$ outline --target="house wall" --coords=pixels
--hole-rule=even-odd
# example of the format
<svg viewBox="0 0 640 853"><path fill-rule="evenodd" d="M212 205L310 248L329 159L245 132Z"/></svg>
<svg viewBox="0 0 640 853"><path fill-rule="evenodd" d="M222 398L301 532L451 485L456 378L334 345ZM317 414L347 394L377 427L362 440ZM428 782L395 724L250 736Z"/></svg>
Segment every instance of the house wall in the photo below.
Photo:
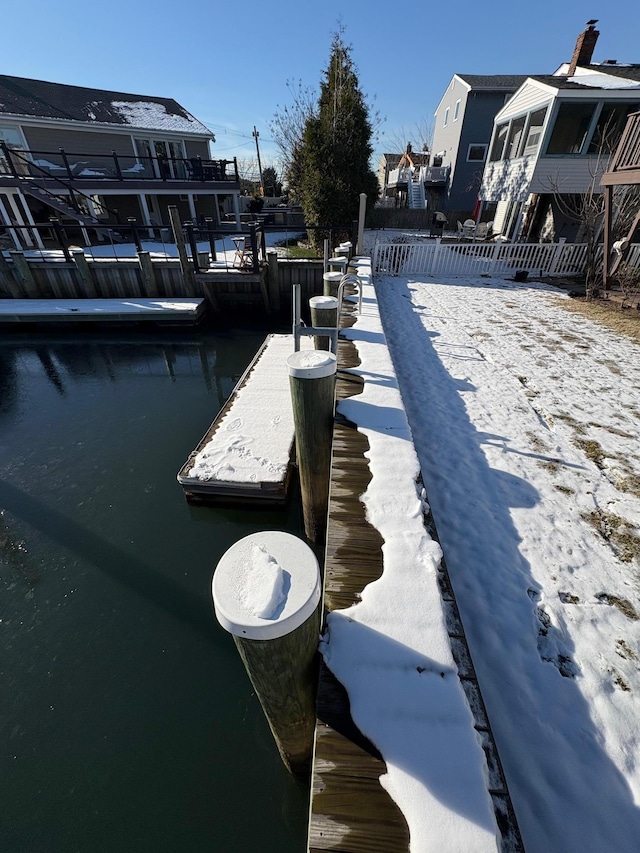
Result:
<svg viewBox="0 0 640 853"><path fill-rule="evenodd" d="M580 156L568 157L541 157L537 162L531 176L531 184L530 193L543 193L558 192L562 194L582 193L586 192L592 187L599 191L600 176L604 173L606 164L595 157Z"/></svg>
<svg viewBox="0 0 640 853"><path fill-rule="evenodd" d="M57 152L61 147L71 154L103 154L108 155L114 150L119 154L133 156L134 152L131 135L87 130L68 130L51 125L36 127L24 125L23 130L29 149L44 152ZM45 159L60 163L60 158L47 155Z"/></svg>
<svg viewBox="0 0 640 853"><path fill-rule="evenodd" d="M467 97L470 87L455 76L448 87L435 113L435 124L432 147L433 155L443 153L443 165L452 167L450 179L453 180L459 144L465 113ZM455 105L460 98L459 118L454 121ZM444 127L444 120L447 108L449 108L448 126Z"/></svg>
<svg viewBox="0 0 640 853"><path fill-rule="evenodd" d="M532 81L528 81L521 87L496 115L495 119L497 123L502 123L512 118L540 108L547 104L551 103L554 97L554 93Z"/></svg>
<svg viewBox="0 0 640 853"><path fill-rule="evenodd" d="M485 161L467 161L469 145L482 144L488 146L492 135L494 116L503 106L510 93L470 91L467 99L455 168L450 183L448 207L452 209L472 211L480 189Z"/></svg>
<svg viewBox="0 0 640 853"><path fill-rule="evenodd" d="M536 165L536 159L532 157L525 157L512 160L505 160L486 164L480 193L482 200L496 202L510 200L523 202L527 199L530 193L536 191L531 189L531 181ZM547 189L540 192L549 192Z"/></svg>

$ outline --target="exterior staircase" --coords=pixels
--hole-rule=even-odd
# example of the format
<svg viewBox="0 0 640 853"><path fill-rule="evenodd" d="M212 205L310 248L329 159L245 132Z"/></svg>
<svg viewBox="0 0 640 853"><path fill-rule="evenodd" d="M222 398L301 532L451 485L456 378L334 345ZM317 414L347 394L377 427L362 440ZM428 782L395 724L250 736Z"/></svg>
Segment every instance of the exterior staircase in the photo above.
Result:
<svg viewBox="0 0 640 853"><path fill-rule="evenodd" d="M426 201L424 189L424 185L421 180L412 179L410 183L408 198L410 208L419 209L424 209L426 206Z"/></svg>
<svg viewBox="0 0 640 853"><path fill-rule="evenodd" d="M60 213L81 223L87 226L96 225L100 223L97 218L81 212L68 203L62 198L54 194L44 187L40 186L33 178L23 178L20 182L20 187L23 192L43 202Z"/></svg>

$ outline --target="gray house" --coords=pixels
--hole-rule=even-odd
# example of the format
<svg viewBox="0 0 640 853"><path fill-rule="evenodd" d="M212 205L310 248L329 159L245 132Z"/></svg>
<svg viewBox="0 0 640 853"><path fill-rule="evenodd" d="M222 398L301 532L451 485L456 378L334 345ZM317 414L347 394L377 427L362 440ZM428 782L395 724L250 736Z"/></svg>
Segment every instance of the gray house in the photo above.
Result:
<svg viewBox="0 0 640 853"><path fill-rule="evenodd" d="M435 111L435 124L432 148L433 155L432 163L449 169L449 180L442 197L442 205L450 214L450 218L464 219L471 216L476 206L495 116L526 80L526 75L493 75L455 74Z"/></svg>
<svg viewBox="0 0 640 853"><path fill-rule="evenodd" d="M209 144L215 140L212 132L173 99L95 89L0 75L0 225L23 225L46 222L53 216L87 226L112 223L134 217L143 225L167 224L167 205L177 205L183 220L211 217L217 226L222 209L235 211L238 222L239 181L235 161L211 160ZM12 237L29 242L29 232L12 230Z"/></svg>

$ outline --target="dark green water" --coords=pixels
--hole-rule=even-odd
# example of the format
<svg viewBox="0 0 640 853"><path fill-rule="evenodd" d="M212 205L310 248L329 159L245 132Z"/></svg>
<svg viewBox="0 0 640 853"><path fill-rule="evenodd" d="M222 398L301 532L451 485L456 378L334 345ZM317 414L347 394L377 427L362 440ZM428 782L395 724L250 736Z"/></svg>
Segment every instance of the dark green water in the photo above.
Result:
<svg viewBox="0 0 640 853"><path fill-rule="evenodd" d="M295 504L282 512L189 508L175 477L266 334L251 332L101 336L77 334L38 341L17 336L0 339L0 783L0 848L3 852L218 851L222 853L300 853L305 849L308 790L287 775L230 637L216 623L210 599L210 577L219 558L234 541L258 529L284 529L300 534L299 510Z"/></svg>

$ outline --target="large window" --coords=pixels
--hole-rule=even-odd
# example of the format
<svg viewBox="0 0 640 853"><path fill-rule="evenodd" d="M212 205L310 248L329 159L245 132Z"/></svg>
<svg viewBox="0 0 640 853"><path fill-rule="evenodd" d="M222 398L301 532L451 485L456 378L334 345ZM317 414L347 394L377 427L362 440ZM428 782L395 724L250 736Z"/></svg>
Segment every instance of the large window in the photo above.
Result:
<svg viewBox="0 0 640 853"><path fill-rule="evenodd" d="M580 154L583 150L595 112L597 103L581 102L561 103L555 122L546 154L553 155Z"/></svg>
<svg viewBox="0 0 640 853"><path fill-rule="evenodd" d="M526 116L522 116L512 120L507 143L504 159L514 159L518 157L526 120Z"/></svg>
<svg viewBox="0 0 640 853"><path fill-rule="evenodd" d="M490 156L490 161L493 162L501 160L509 126L507 122L506 124L499 125L496 129Z"/></svg>
<svg viewBox="0 0 640 853"><path fill-rule="evenodd" d="M639 103L629 104L604 105L597 121L595 129L588 148L588 154L596 153L601 149L605 152L610 153L617 147L629 113L637 111L640 107Z"/></svg>
<svg viewBox="0 0 640 853"><path fill-rule="evenodd" d="M525 144L522 152L524 156L532 156L537 152L541 138L545 119L547 111L545 107L530 114Z"/></svg>

